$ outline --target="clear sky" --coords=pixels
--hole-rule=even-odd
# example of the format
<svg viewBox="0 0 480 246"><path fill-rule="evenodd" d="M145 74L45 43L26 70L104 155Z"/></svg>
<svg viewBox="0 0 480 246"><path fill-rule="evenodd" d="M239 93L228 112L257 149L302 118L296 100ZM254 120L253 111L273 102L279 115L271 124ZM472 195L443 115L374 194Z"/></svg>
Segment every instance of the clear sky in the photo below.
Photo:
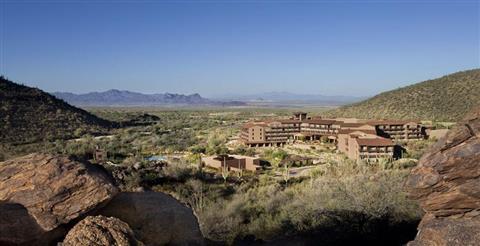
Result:
<svg viewBox="0 0 480 246"><path fill-rule="evenodd" d="M457 0L447 1L395 1L391 0L373 1L129 1L58 0L42 1L0 0L0 73L13 80L49 91L90 92L115 88L150 93L164 92L197 93L207 96L218 94L245 94L275 91L316 94L365 96L458 71L480 67L480 4L478 0L468 1Z"/></svg>

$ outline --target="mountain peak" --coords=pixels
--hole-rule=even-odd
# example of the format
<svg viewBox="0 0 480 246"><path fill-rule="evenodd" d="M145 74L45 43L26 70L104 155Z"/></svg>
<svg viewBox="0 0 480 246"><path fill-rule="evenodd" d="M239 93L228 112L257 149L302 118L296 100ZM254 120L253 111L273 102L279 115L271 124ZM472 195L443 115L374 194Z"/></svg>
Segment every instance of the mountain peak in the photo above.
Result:
<svg viewBox="0 0 480 246"><path fill-rule="evenodd" d="M164 106L173 105L217 105L230 106L244 105L243 103L237 102L219 102L210 100L202 97L200 94L196 93L189 95L178 94L174 93L154 94L145 94L123 90L112 89L107 91L82 94L62 93L54 93L54 95L74 105L83 106L159 106L166 105Z"/></svg>

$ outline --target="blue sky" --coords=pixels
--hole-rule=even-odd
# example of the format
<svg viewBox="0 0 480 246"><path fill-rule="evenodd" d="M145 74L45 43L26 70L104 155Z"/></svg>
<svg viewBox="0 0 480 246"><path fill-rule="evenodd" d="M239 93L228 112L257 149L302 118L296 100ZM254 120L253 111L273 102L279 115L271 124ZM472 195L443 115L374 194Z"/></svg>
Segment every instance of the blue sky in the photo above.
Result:
<svg viewBox="0 0 480 246"><path fill-rule="evenodd" d="M458 71L480 67L480 1L254 1L79 1L18 1L0 0L1 15L0 46L0 73L14 80L49 91L89 92L107 90L112 88L151 93L161 92L198 93L208 96L219 94L245 94L274 91L286 91L298 93L365 96Z"/></svg>

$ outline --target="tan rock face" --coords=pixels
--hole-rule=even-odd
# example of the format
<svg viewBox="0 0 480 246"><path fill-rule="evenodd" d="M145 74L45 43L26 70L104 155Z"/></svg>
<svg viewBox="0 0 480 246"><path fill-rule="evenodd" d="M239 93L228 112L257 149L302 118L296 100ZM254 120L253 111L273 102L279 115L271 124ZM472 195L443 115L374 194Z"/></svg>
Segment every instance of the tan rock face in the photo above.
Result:
<svg viewBox="0 0 480 246"><path fill-rule="evenodd" d="M468 116L444 137L437 142L421 159L418 166L413 169L406 183L406 187L411 197L419 200L421 206L426 213L418 228L419 231L415 240L408 244L412 246L434 245L479 245L480 241L480 108Z"/></svg>
<svg viewBox="0 0 480 246"><path fill-rule="evenodd" d="M0 201L19 204L23 205L38 224L45 231L49 231L55 228L61 224L67 223L83 214L112 199L117 192L117 188L113 185L108 177L100 170L98 170L92 166L81 163L62 156L57 156L42 154L32 154L26 156L6 161L0 163Z"/></svg>
<svg viewBox="0 0 480 246"><path fill-rule="evenodd" d="M455 128L448 133L446 137L439 140L421 159L418 166L413 169L406 183L407 189L412 198L419 200L423 209L428 213L438 216L460 215L467 216L475 214L480 210L480 125L479 110L468 117Z"/></svg>
<svg viewBox="0 0 480 246"><path fill-rule="evenodd" d="M138 239L147 245L201 245L204 243L197 219L189 208L183 205L175 199L165 194L156 192L143 192L141 193L121 193L111 200L108 205L98 211L98 214L115 217L120 219L130 225Z"/></svg>
<svg viewBox="0 0 480 246"><path fill-rule="evenodd" d="M464 246L469 245L479 245L480 241L480 218L452 218L448 217L444 218L436 218L427 216L422 221L419 227L420 232L414 241L407 244L410 246L443 246L448 245L455 246L460 245Z"/></svg>
<svg viewBox="0 0 480 246"><path fill-rule="evenodd" d="M143 245L142 243L135 239L134 233L126 223L116 218L101 216L88 216L73 227L68 233L63 243L63 246L81 246L88 245L121 246L135 246Z"/></svg>

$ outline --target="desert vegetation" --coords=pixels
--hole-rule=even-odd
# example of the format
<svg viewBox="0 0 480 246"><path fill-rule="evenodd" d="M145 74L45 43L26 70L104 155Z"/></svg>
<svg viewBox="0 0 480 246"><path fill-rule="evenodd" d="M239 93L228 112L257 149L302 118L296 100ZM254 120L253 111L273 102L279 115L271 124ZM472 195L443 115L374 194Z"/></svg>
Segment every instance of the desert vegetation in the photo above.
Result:
<svg viewBox="0 0 480 246"><path fill-rule="evenodd" d="M439 78L426 81L379 94L367 100L330 111L325 114L330 116L343 117L356 117L360 118L369 117L373 119L427 119L439 121L458 121L467 113L480 103L480 69L475 69L452 74Z"/></svg>
<svg viewBox="0 0 480 246"><path fill-rule="evenodd" d="M415 166L418 158L433 141L422 141L403 144L405 159L372 163L354 162L335 152L332 145L320 141L312 146L294 145L278 148L252 149L239 144L236 140L240 124L250 119L290 115L291 109L217 109L201 110L185 109L181 110L124 108L90 108L90 113L113 122L132 122L122 127L114 129L101 136L85 134L78 138L39 142L35 144L11 146L1 158L9 158L8 153L13 155L33 151L65 154L77 158L96 162L112 174L118 186L125 191L152 190L168 193L193 209L198 218L203 233L211 241L232 244L257 241L274 242L283 238L295 238L304 242L313 242L320 239L332 243L346 243L356 241L364 243L403 244L414 237L416 224L421 217L421 212L416 203L408 199L403 191L403 183L410 169ZM201 156L218 154L239 154L260 157L264 163L261 173L224 173L200 165ZM303 175L289 176L290 169L308 167ZM99 161L94 158L95 148L104 151L106 155L104 160ZM149 159L156 156L162 159Z"/></svg>

